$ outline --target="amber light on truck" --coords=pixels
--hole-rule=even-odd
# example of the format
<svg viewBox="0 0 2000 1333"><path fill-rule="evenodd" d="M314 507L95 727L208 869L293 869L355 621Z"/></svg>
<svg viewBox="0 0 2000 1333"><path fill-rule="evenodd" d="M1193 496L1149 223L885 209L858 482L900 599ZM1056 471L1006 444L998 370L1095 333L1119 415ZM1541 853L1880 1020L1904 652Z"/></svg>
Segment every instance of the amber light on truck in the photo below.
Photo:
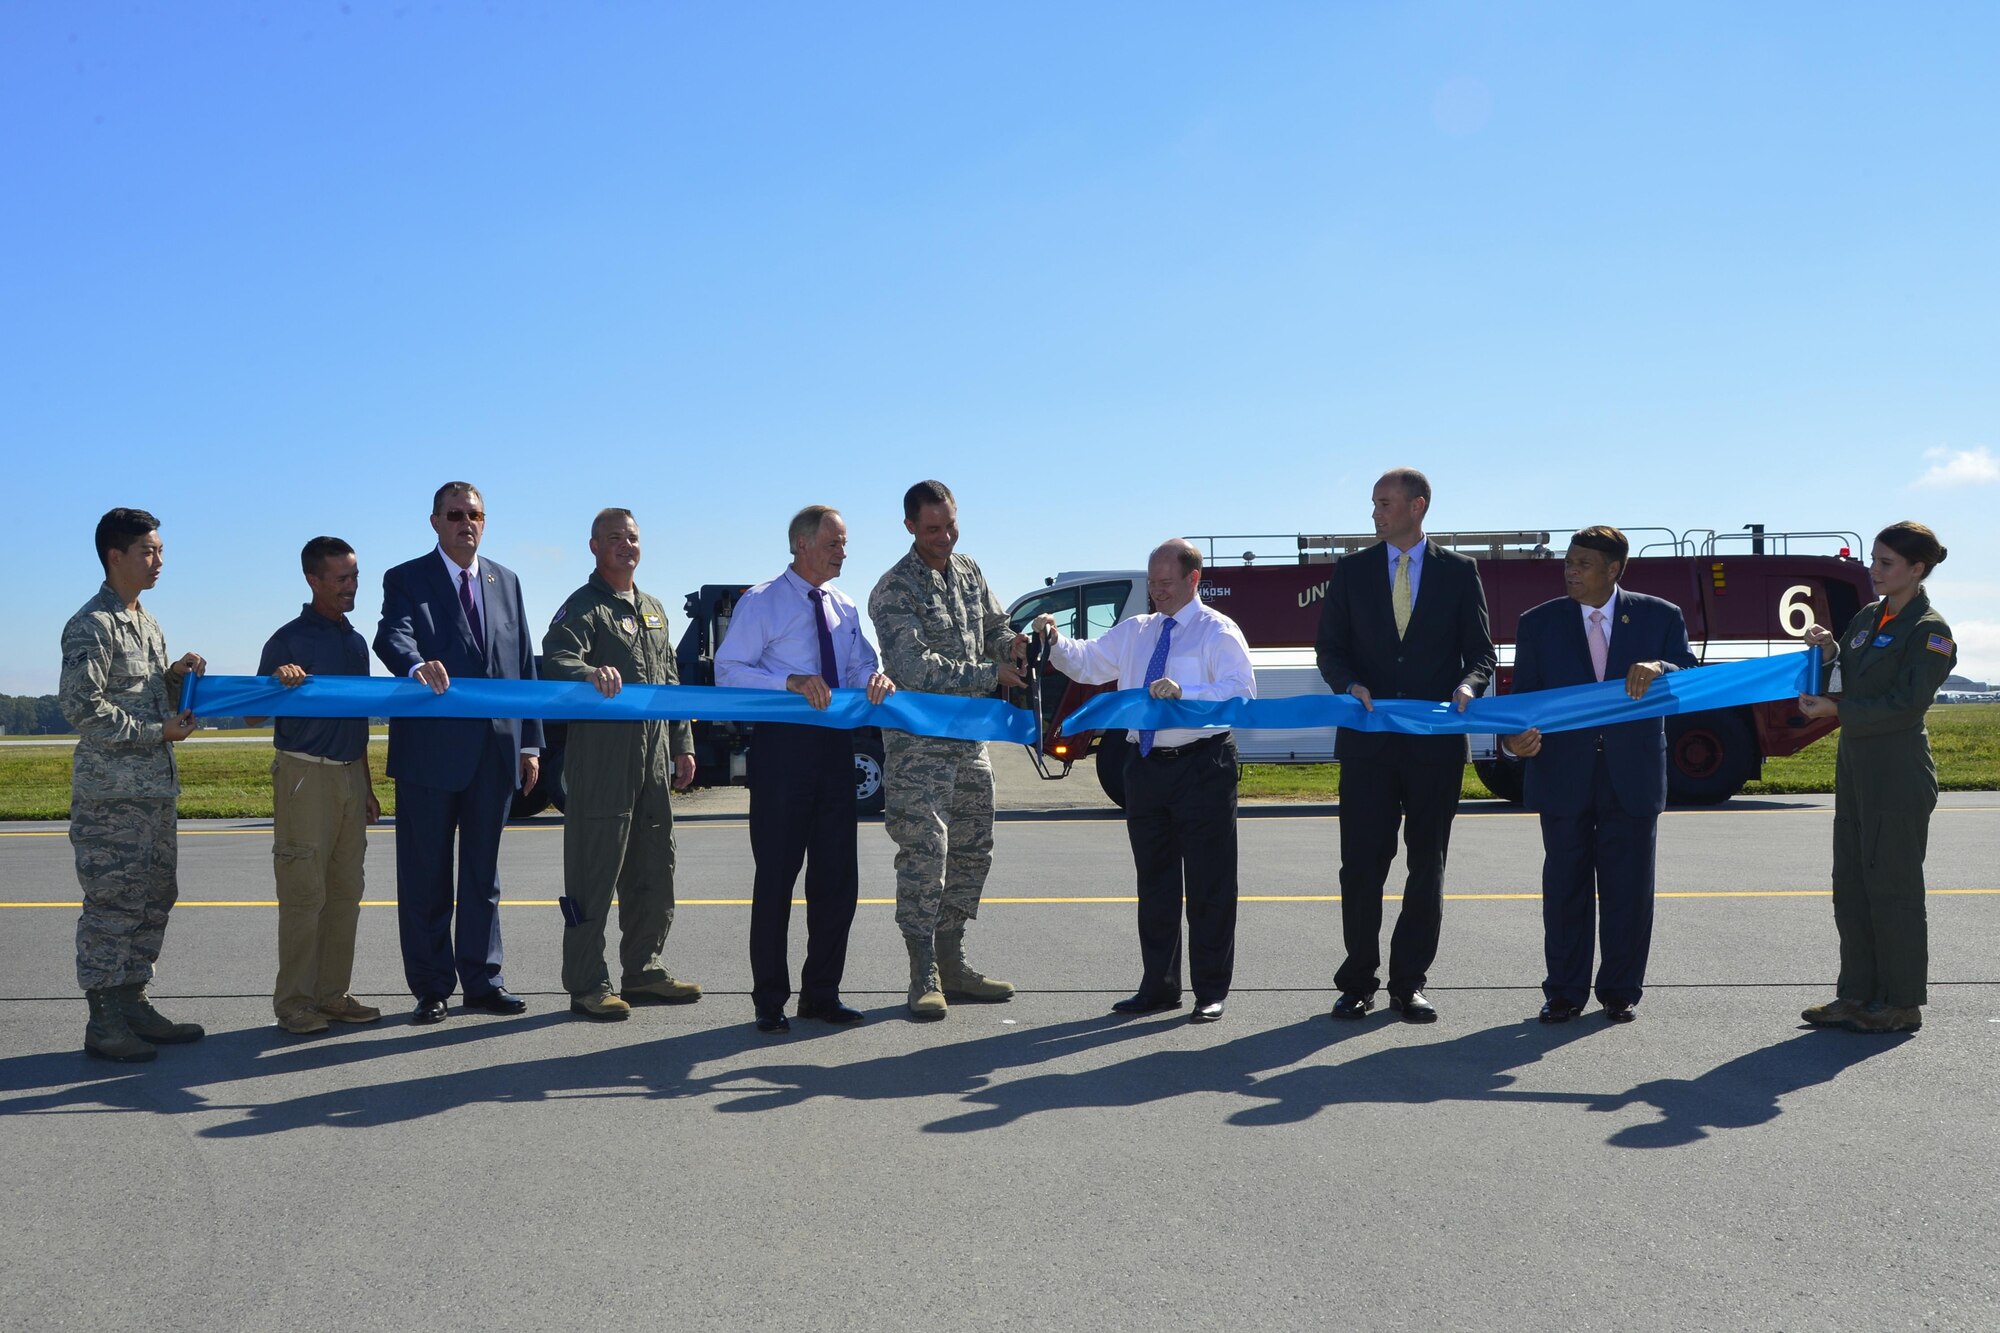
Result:
<svg viewBox="0 0 2000 1333"><path fill-rule="evenodd" d="M1716 595L1726 595L1726 583L1724 571L1724 565L1721 561L1711 565L1711 573L1713 589Z"/></svg>

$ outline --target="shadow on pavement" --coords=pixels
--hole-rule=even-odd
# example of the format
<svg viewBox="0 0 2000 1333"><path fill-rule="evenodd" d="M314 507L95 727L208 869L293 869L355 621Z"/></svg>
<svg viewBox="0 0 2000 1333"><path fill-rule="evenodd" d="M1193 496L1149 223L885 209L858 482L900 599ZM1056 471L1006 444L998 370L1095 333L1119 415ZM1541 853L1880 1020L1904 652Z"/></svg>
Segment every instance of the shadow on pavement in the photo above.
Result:
<svg viewBox="0 0 2000 1333"><path fill-rule="evenodd" d="M817 1023L804 1023L780 1046L741 1022L603 1049L355 1085L270 1102L214 1102L198 1091L460 1047L573 1021L566 1013L543 1013L520 1019L459 1021L385 1042L361 1038L297 1041L268 1026L218 1033L190 1047L165 1049L153 1065L115 1067L67 1051L0 1059L0 1095L0 1114L239 1113L239 1117L198 1131L204 1138L245 1138L316 1126L363 1128L414 1121L475 1104L527 1104L588 1096L712 1100L718 1113L778 1111L824 1097L859 1102L956 1097L971 1108L923 1126L928 1133L967 1133L999 1128L1048 1111L1131 1108L1211 1092L1244 1101L1224 1123L1249 1128L1299 1124L1334 1106L1471 1102L1566 1105L1607 1113L1642 1104L1658 1108L1659 1120L1622 1127L1607 1142L1618 1148L1661 1148L1696 1143L1716 1130L1764 1125L1782 1114L1781 1101L1902 1042L1814 1031L1738 1056L1694 1078L1650 1080L1618 1093L1518 1090L1515 1073L1570 1043L1609 1030L1598 1023L1509 1022L1444 1041L1377 1049L1345 1062L1304 1062L1391 1019L1339 1025L1318 1016L1198 1049L1153 1049L1116 1063L1077 1071L1009 1074L1069 1056L1109 1050L1185 1024L1181 1015L1138 1020L1107 1014L842 1063L773 1060L701 1073L754 1051L776 1052L841 1035Z"/></svg>
<svg viewBox="0 0 2000 1333"><path fill-rule="evenodd" d="M1863 1060L1901 1045L1911 1034L1890 1037L1858 1036L1842 1032L1809 1030L1782 1043L1741 1055L1693 1079L1655 1079L1589 1105L1592 1110L1613 1111L1635 1103L1650 1103L1662 1113L1658 1121L1624 1127L1607 1140L1615 1147L1654 1148L1679 1146L1705 1139L1712 1130L1745 1128L1770 1122L1782 1114L1781 1098L1828 1081Z"/></svg>
<svg viewBox="0 0 2000 1333"><path fill-rule="evenodd" d="M1365 1103L1416 1104L1491 1098L1512 1079L1502 1071L1538 1060L1546 1052L1585 1034L1581 1025L1507 1024L1448 1041L1374 1051L1350 1061L1290 1068L1333 1045L1381 1026L1385 1019L1339 1024L1319 1016L1201 1050L1153 1051L1125 1063L1074 1074L1023 1079L981 1090L967 1099L988 1106L928 1125L935 1132L968 1132L1009 1124L1030 1115L1054 1110L1136 1106L1198 1093L1230 1093L1261 1104L1232 1113L1227 1123L1241 1127L1298 1123L1334 1105ZM1266 1069L1286 1071L1261 1079L1255 1076Z"/></svg>

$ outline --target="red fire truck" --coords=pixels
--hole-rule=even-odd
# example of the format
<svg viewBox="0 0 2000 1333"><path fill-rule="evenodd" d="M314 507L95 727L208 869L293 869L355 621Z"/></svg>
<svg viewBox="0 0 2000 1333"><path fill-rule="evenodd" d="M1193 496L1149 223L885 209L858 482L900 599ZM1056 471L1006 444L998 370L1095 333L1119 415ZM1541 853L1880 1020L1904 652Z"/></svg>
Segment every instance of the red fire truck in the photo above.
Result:
<svg viewBox="0 0 2000 1333"><path fill-rule="evenodd" d="M1669 600L1683 609L1694 654L1703 662L1723 662L1797 651L1809 625L1843 626L1874 594L1857 533L1768 532L1755 524L1744 531L1625 529L1635 548L1621 586ZM1260 699L1327 691L1315 663L1313 646L1333 562L1378 540L1372 534L1191 537L1206 552L1201 597L1239 623L1251 645ZM1793 754L1838 724L1809 721L1786 701L1668 718L1670 800L1686 804L1725 801L1760 774L1763 758ZM1430 539L1474 557L1479 563L1500 663L1495 688L1504 693L1511 684L1514 634L1522 611L1565 593L1560 558L1571 530L1429 534ZM1149 611L1143 570L1063 572L1010 605L1009 621L1019 629L1043 612L1054 614L1063 634L1092 638L1124 618ZM1057 776L1088 754L1099 753L1098 777L1108 796L1122 804L1122 732L1060 736L1059 722L1104 686L1084 687L1052 675L1044 685L1041 757ZM1320 763L1333 758L1333 728L1243 731L1236 739L1244 763ZM1481 780L1497 797L1519 800L1519 776L1488 736L1471 737L1471 756Z"/></svg>

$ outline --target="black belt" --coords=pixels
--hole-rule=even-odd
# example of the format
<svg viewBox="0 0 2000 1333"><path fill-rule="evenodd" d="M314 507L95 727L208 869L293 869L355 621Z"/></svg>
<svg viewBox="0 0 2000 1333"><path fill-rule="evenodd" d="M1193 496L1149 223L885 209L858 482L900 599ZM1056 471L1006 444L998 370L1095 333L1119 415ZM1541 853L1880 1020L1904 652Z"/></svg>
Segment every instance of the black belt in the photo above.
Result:
<svg viewBox="0 0 2000 1333"><path fill-rule="evenodd" d="M1193 755L1231 740L1231 733L1223 732L1185 745L1173 747L1154 745L1145 757L1149 759L1176 759Z"/></svg>

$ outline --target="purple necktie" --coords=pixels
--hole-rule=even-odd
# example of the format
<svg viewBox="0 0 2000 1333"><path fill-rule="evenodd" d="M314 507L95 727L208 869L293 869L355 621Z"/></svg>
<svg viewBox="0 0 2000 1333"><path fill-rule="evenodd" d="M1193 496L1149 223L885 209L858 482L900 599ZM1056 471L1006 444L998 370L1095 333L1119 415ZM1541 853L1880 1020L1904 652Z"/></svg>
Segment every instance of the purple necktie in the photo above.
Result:
<svg viewBox="0 0 2000 1333"><path fill-rule="evenodd" d="M825 595L821 589L814 589L809 593L814 609L821 677L829 688L840 688L840 679L831 634L826 620L824 604Z"/></svg>
<svg viewBox="0 0 2000 1333"><path fill-rule="evenodd" d="M1605 616L1601 610L1592 610L1588 617L1588 646L1596 679L1601 682L1606 678L1608 659L1608 642L1604 630Z"/></svg>
<svg viewBox="0 0 2000 1333"><path fill-rule="evenodd" d="M470 570L461 570L460 597L462 607L476 647L483 657L485 650L482 625L472 588L472 576Z"/></svg>
<svg viewBox="0 0 2000 1333"><path fill-rule="evenodd" d="M1170 650L1171 639L1175 621L1169 616L1164 618L1162 631L1149 662L1142 684L1147 688L1163 677ZM1141 729L1139 733L1139 748L1142 756L1149 755L1153 747L1156 731Z"/></svg>

